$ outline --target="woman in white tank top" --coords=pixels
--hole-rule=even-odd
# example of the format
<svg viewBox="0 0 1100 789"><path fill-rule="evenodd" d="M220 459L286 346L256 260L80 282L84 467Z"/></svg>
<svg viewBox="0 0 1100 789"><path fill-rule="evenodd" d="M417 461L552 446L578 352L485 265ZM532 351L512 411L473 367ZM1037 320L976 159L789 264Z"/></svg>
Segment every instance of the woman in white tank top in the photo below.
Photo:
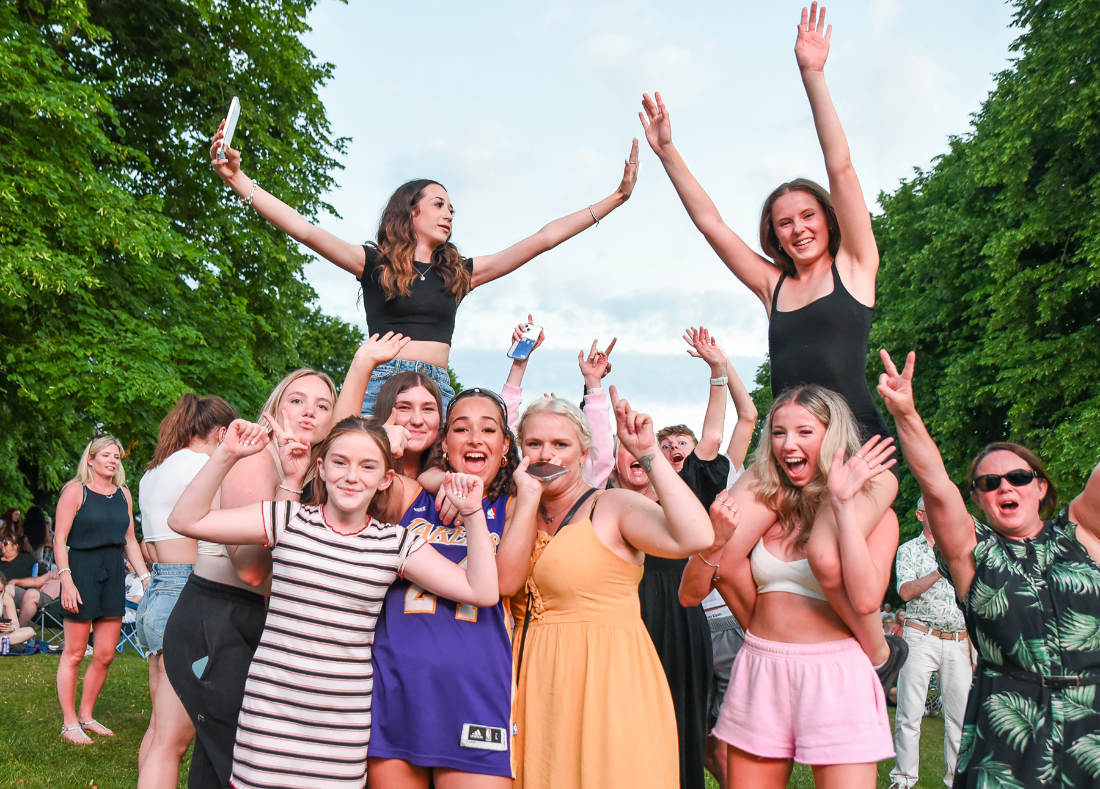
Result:
<svg viewBox="0 0 1100 789"><path fill-rule="evenodd" d="M828 507L835 518L840 538L841 568L847 592L857 609L878 609L887 584L898 539L898 521L890 510L866 538L856 516L858 497L866 496L870 481L894 465L892 441L874 438L861 448L855 419L841 396L821 387L807 386L781 393L772 404L751 466L730 491L720 493L711 509L717 539L711 549L693 557L683 577L681 595L705 591L713 582L740 621L748 623L745 645L737 655L714 735L728 744L727 786L785 787L795 762L812 765L817 784L874 787L877 761L894 754L882 688L870 662L849 629L827 601L806 557L806 544L819 512Z"/></svg>

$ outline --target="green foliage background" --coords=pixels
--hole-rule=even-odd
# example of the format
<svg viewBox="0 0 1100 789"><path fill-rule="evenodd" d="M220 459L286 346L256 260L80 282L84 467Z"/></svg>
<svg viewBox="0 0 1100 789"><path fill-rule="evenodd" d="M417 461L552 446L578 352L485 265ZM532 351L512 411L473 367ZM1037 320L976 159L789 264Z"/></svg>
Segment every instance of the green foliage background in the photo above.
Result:
<svg viewBox="0 0 1100 789"><path fill-rule="evenodd" d="M269 187L311 217L328 207L317 198L329 188L346 140L333 137L316 88L331 76L331 64L319 62L300 40L312 2L269 0L249 3L165 0L156 3L17 0L0 5L0 190L5 206L0 219L0 502L51 503L92 433L112 432L132 450L127 469L134 480L152 453L158 422L183 391L222 394L249 416L261 405L273 382L295 366L313 365L340 378L361 335L357 329L322 314L302 273L307 256L278 231L241 206L208 168L208 140L234 93L245 109L237 140Z"/></svg>
<svg viewBox="0 0 1100 789"><path fill-rule="evenodd" d="M882 257L869 372L882 371L876 348L886 347L898 361L909 348L917 352L916 380L917 404L956 481L963 482L971 459L987 442L1010 439L1032 448L1044 459L1065 503L1079 492L1100 454L1100 181L1100 30L1095 2L1017 0L1014 21L1022 30L1013 46L1014 66L998 75L996 87L974 117L970 133L950 141L950 148L926 171L919 171L893 193L879 196L883 211L874 221ZM919 492L912 477L905 478L899 500L899 512L910 509Z"/></svg>

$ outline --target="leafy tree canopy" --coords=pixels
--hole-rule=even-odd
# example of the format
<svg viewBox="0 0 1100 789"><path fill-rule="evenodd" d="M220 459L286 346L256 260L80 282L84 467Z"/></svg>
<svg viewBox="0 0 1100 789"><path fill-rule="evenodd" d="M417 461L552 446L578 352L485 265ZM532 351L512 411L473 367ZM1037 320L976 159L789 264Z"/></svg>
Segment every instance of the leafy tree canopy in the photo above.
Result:
<svg viewBox="0 0 1100 789"><path fill-rule="evenodd" d="M183 391L221 394L251 416L286 370L305 365L321 368L339 378L361 335L356 329L321 313L301 272L307 257L286 237L240 205L208 168L208 142L232 95L239 95L244 109L236 140L267 184L310 217L329 207L320 202L346 141L333 137L316 89L331 75L331 64L319 63L300 40L312 2L273 0L250 3L170 0L154 3L20 0L0 5L0 184L6 208L0 219L0 499L10 503L51 502L92 433L104 431L118 435L133 452L128 466L133 480L151 454L159 421Z"/></svg>
<svg viewBox="0 0 1100 789"><path fill-rule="evenodd" d="M915 348L918 406L954 477L962 482L971 459L988 441L1013 440L1033 448L1046 462L1065 503L1080 490L1099 456L1100 422L1100 212L1100 36L1095 4L1070 0L1017 0L1014 21L1023 32L1013 45L1014 66L998 75L996 86L975 117L968 135L950 140L950 150L892 194L880 196L883 212L874 222L882 254L877 318L872 335L874 349L885 347L897 357ZM899 496L899 510L910 508L918 493L910 477ZM868 372L882 370L873 349Z"/></svg>

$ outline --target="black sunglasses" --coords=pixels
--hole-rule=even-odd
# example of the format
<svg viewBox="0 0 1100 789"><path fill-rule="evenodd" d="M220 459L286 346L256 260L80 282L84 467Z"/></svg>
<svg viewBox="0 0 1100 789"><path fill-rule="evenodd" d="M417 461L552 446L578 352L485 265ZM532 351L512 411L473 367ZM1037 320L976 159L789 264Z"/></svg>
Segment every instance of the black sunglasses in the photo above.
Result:
<svg viewBox="0 0 1100 789"><path fill-rule="evenodd" d="M984 492L991 492L999 488L1003 478L1015 487L1023 487L1040 476L1034 470L1016 469L1003 474L987 474L976 477L972 484L974 489Z"/></svg>

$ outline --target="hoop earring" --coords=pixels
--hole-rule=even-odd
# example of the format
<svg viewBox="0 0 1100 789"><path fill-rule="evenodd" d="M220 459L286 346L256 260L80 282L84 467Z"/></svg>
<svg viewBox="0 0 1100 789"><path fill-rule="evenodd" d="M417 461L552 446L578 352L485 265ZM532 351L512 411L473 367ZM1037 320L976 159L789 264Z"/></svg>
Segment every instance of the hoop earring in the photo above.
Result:
<svg viewBox="0 0 1100 789"><path fill-rule="evenodd" d="M502 468L506 467L506 466L508 462L508 457L505 455L501 460L500 467Z"/></svg>

